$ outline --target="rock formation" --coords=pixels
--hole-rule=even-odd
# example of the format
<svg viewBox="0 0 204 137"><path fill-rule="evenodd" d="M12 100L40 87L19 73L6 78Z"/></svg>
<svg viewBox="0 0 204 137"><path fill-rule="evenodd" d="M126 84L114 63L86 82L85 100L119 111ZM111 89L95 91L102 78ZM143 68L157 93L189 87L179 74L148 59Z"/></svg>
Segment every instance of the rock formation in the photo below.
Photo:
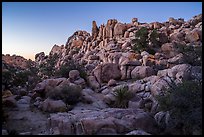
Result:
<svg viewBox="0 0 204 137"><path fill-rule="evenodd" d="M115 19L109 19L106 24L102 24L97 27L96 21L92 21L92 35L85 31L79 30L69 37L65 45L54 45L47 56L43 51L35 55L35 66L38 71L36 75L41 78L29 92L24 92L16 87L10 89L4 88L3 103L6 107L30 110L27 106L23 106L18 104L31 104L39 111L54 112L47 117L47 126L48 130L44 134L82 135L117 134L135 135L164 134L163 130L168 128L169 112L163 112L158 110L158 103L155 96L164 94L168 88L187 80L194 81L202 81L202 59L201 55L202 47L202 13L187 21L181 18L175 19L170 17L167 22L159 23L161 22L144 23L138 22L138 18L133 18L130 23L122 23ZM45 95L53 89L57 89L66 85L71 86L79 85L82 88L80 100L74 105L66 104L62 99L54 100L50 99ZM128 106L124 109L112 107L117 101L117 88L126 87L131 94L131 99L127 101ZM25 59L17 56L2 55L2 59L5 63L15 66L26 68ZM140 30L145 27L147 30L147 46L140 51L134 48L135 44L135 40L141 40L135 35L138 31L142 35L144 35ZM20 91L23 96L14 92ZM27 98L31 98L31 101L26 101ZM177 132L172 132L172 134L177 134Z"/></svg>

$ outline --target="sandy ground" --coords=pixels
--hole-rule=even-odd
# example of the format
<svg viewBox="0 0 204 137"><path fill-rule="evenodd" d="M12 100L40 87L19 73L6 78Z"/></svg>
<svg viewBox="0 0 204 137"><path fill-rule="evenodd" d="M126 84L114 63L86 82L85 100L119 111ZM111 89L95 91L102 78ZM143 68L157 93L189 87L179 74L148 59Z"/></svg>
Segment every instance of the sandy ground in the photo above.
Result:
<svg viewBox="0 0 204 137"><path fill-rule="evenodd" d="M46 129L47 117L48 119L49 114L44 113L40 111L36 108L30 108L29 105L26 109L25 106L23 109L15 108L9 108L5 109L6 114L7 112L8 117L6 123L4 122L2 125L2 129L7 129L5 130L10 131L14 130L17 131L18 134L28 132L27 134L37 135L42 134L47 134Z"/></svg>

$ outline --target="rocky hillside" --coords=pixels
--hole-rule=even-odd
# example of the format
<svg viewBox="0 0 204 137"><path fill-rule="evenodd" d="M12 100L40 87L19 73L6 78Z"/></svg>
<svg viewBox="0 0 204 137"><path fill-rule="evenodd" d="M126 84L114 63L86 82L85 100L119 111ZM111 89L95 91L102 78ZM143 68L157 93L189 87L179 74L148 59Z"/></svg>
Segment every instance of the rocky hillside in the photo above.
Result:
<svg viewBox="0 0 204 137"><path fill-rule="evenodd" d="M202 71L202 13L187 21L181 18L177 19L171 18L167 21L162 23L158 22L146 23L139 22L137 18L133 18L131 23L122 23L114 19L107 20L107 24L97 25L96 21L92 21L92 35L85 31L77 31L67 39L66 45L54 45L47 56L43 51L35 55L35 63L32 67L32 74L25 85L24 90L20 89L16 90L16 85L11 86L3 89L3 103L6 111L11 113L15 107L20 110L25 106L28 113L34 109L39 113L44 112L46 116L44 124L46 129L38 132L29 128L25 131L20 129L14 129L18 132L24 132L31 134L95 135L104 134L139 135L176 134L202 134L202 124L198 121L202 121L202 105L201 101ZM4 120L9 123L2 132L10 132L12 125L12 121L17 121L11 117ZM36 83L31 87L27 83ZM196 121L194 124L188 121ZM32 123L34 127L36 123Z"/></svg>
<svg viewBox="0 0 204 137"><path fill-rule="evenodd" d="M10 54L5 54L7 55L2 54L2 62L14 67L22 69L24 69L28 68L28 62L27 64L28 60L21 56L18 56L14 55L10 56Z"/></svg>

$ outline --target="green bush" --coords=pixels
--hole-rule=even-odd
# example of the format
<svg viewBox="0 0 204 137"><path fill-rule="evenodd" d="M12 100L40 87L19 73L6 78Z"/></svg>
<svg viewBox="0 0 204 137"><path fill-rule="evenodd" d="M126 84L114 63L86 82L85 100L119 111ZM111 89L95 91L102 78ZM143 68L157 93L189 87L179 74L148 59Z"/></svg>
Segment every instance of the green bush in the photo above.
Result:
<svg viewBox="0 0 204 137"><path fill-rule="evenodd" d="M55 76L60 77L64 77L68 78L69 76L69 72L72 70L78 70L80 73L80 77L81 77L86 80L87 76L86 72L83 66L78 64L78 63L73 60L71 60L67 61L64 65L63 64L57 72L56 70Z"/></svg>
<svg viewBox="0 0 204 137"><path fill-rule="evenodd" d="M162 45L161 44L159 41L159 35L157 31L157 29L153 29L149 36L149 40L151 43L153 47L158 48Z"/></svg>
<svg viewBox="0 0 204 137"><path fill-rule="evenodd" d="M145 50L148 44L148 31L146 27L143 27L135 33L135 39L132 40L133 45L132 49L136 52L141 52Z"/></svg>
<svg viewBox="0 0 204 137"><path fill-rule="evenodd" d="M57 87L53 89L51 89L51 90L47 92L46 97L48 97L55 100L61 100L65 102L66 104L73 105L75 104L80 100L82 88L81 90L80 86L71 86L65 85L61 87Z"/></svg>
<svg viewBox="0 0 204 137"><path fill-rule="evenodd" d="M6 90L7 89L9 88L9 84L10 86L13 80L13 73L7 69L3 69L2 72L2 85L4 85Z"/></svg>
<svg viewBox="0 0 204 137"><path fill-rule="evenodd" d="M20 86L25 85L28 80L28 76L32 74L31 73L29 70L23 70L16 72L14 76L14 80L13 80L12 84L16 86Z"/></svg>
<svg viewBox="0 0 204 137"><path fill-rule="evenodd" d="M43 74L49 77L54 76L55 72L55 66L59 57L56 53L54 55L50 55L49 58L48 57L46 62L48 63L44 63L39 66L39 71Z"/></svg>
<svg viewBox="0 0 204 137"><path fill-rule="evenodd" d="M123 108L127 108L128 106L128 102L132 97L132 93L128 91L128 86L124 86L121 88L119 88L113 91L116 93L115 98L116 96L116 100L114 104L114 107Z"/></svg>
<svg viewBox="0 0 204 137"><path fill-rule="evenodd" d="M157 40L159 36L158 35L158 34L156 30L153 30L150 34L150 38L148 35L149 33L147 28L146 27L142 27L142 28L138 30L135 34L135 39L134 39L131 41L133 45L132 48L136 53L141 53L142 51L146 51L150 53L151 54L155 54L154 46L155 47L157 47L159 43L159 41ZM150 47L149 42L153 43L152 44L152 47Z"/></svg>
<svg viewBox="0 0 204 137"><path fill-rule="evenodd" d="M168 89L165 95L163 96L156 96L157 101L158 99L159 105L159 109L163 111L169 111L172 119L171 122L175 126L172 128L176 128L182 132L182 134L193 134L194 131L198 131L202 134L202 82L186 81L182 82L184 83L179 84L173 88ZM177 128L180 127L180 129Z"/></svg>
<svg viewBox="0 0 204 137"><path fill-rule="evenodd" d="M186 62L191 65L196 66L202 65L202 46L200 46L194 47L190 45L191 46L183 45L177 45L178 49L178 51L182 53L183 54L185 59L187 59Z"/></svg>

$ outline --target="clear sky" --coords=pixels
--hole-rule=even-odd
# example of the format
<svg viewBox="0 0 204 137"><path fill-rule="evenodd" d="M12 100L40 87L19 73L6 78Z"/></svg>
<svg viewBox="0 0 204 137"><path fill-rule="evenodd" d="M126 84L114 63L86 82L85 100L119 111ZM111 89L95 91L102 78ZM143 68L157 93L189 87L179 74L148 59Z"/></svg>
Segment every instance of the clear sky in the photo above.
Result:
<svg viewBox="0 0 204 137"><path fill-rule="evenodd" d="M116 19L123 23L130 23L133 17L137 17L140 22L145 22L149 23L154 21L163 22L167 21L169 17L182 18L186 21L194 16L202 13L202 2L48 2L2 2L2 54L8 54L12 55L14 54L23 56L28 59L29 58L33 60L36 53L43 52L48 55L50 51L54 44L61 45L66 43L68 37L72 35L75 31L80 30L86 30L87 32L91 32L92 25L92 21L95 20L98 26L103 23L106 24L108 19Z"/></svg>

